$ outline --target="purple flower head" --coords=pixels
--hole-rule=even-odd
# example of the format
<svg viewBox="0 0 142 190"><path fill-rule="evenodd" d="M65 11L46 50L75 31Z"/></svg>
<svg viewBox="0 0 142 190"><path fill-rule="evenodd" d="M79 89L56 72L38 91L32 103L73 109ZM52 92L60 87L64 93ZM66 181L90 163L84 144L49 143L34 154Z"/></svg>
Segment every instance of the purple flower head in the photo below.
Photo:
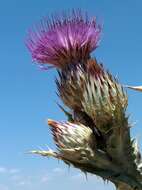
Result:
<svg viewBox="0 0 142 190"><path fill-rule="evenodd" d="M52 20L47 18L43 19L40 24L37 30L33 30L29 32L27 43L27 47L28 47L32 55L33 60L41 64L51 64L59 68L63 67L69 63L75 63L79 61L84 61L90 57L90 53L95 50L99 43L101 30L101 26L96 23L96 19L89 20L87 16L81 13L81 11L72 11L72 13L67 15L65 13L61 16L53 16Z"/></svg>

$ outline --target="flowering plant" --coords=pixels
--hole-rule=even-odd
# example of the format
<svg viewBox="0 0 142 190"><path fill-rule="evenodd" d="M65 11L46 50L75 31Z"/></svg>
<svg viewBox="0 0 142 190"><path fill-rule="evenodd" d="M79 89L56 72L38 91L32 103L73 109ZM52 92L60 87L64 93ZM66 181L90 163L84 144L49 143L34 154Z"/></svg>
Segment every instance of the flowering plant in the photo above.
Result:
<svg viewBox="0 0 142 190"><path fill-rule="evenodd" d="M68 122L60 122L49 119L48 123L51 129L58 151L48 150L43 151L37 150L31 152L37 154L48 157L50 156L62 160L67 164L75 167L86 173L91 173L99 176L114 183L118 190L142 190L142 165L141 156L135 139L131 139L130 134L130 125L126 112L128 100L126 91L116 78L112 76L110 72L106 71L102 64L99 64L95 58L91 57L91 52L97 48L99 44L102 27L97 23L96 18L91 19L85 14L78 10L67 14L65 13L59 17L55 16L51 19L47 18L43 19L39 25L37 30L30 30L27 41L27 45L32 55L33 60L39 63L45 69L50 65L58 70L58 79L56 79L58 94L65 106L69 107L69 111L66 111L61 105L60 107L68 117ZM139 87L129 87L139 89Z"/></svg>

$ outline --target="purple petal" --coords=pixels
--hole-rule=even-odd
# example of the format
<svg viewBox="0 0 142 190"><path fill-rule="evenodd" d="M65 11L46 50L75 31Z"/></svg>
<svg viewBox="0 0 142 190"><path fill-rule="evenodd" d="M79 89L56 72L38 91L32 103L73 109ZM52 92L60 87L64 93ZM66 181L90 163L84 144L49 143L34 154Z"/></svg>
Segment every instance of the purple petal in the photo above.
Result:
<svg viewBox="0 0 142 190"><path fill-rule="evenodd" d="M42 20L37 30L30 31L28 36L27 45L32 55L33 60L43 64L51 64L59 68L64 66L69 63L75 63L79 61L83 61L89 58L91 53L98 45L100 39L101 27L100 25L97 25L95 18L91 21L88 20L87 15L86 17L79 11L73 11L71 15L65 16L63 14L61 18L55 18L55 15L52 20L46 18Z"/></svg>

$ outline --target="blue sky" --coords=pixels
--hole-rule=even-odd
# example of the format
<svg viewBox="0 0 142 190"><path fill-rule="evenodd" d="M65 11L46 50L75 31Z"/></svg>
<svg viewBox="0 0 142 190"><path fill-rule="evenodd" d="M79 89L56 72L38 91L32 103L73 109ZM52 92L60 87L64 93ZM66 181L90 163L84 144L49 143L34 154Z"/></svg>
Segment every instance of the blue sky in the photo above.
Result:
<svg viewBox="0 0 142 190"><path fill-rule="evenodd" d="M38 149L38 145L45 149L47 144L54 149L54 146L50 132L46 123L47 118L61 120L65 119L64 115L60 111L56 104L58 100L55 93L56 91L54 81L56 74L55 70L46 71L42 71L32 63L31 57L24 43L28 28L35 23L42 17L51 13L73 8L81 8L87 11L91 15L97 16L100 21L104 23L102 39L100 46L94 54L98 60L104 63L105 67L109 69L113 74L118 76L120 80L123 84L136 85L142 85L142 31L142 4L141 0L121 0L117 1L111 0L74 0L70 1L62 0L58 1L40 0L14 0L10 1L6 0L1 2L0 7L0 62L1 66L0 71L0 126L1 130L0 141L0 190L43 190L50 189L54 190L58 189L69 190L73 189L83 190L88 189L93 190L97 189L102 190L113 190L114 188L111 184L106 185L99 179L93 176L89 176L87 182L84 176L77 169L69 169L61 162L59 163L55 160L43 158L25 154L28 151L32 149ZM142 94L137 92L128 91L129 101L128 113L130 113L130 123L136 123L132 129L132 136L136 136L142 143L142 131L141 127L142 119Z"/></svg>

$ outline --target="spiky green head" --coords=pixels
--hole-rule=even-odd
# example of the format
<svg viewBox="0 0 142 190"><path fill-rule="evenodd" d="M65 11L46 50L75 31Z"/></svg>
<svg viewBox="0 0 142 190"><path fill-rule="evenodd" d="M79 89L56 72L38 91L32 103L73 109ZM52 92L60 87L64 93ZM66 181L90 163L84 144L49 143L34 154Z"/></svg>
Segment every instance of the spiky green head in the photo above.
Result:
<svg viewBox="0 0 142 190"><path fill-rule="evenodd" d="M76 112L77 111L81 111L86 113L94 122L98 128L104 127L111 124L111 122L118 122L124 117L127 106L127 96L123 88L119 83L118 80L113 77L109 72L105 71L102 65L98 64L96 60L91 59L84 63L79 63L66 68L66 69L59 72L59 78L56 83L57 83L59 94L65 105L72 109Z"/></svg>

